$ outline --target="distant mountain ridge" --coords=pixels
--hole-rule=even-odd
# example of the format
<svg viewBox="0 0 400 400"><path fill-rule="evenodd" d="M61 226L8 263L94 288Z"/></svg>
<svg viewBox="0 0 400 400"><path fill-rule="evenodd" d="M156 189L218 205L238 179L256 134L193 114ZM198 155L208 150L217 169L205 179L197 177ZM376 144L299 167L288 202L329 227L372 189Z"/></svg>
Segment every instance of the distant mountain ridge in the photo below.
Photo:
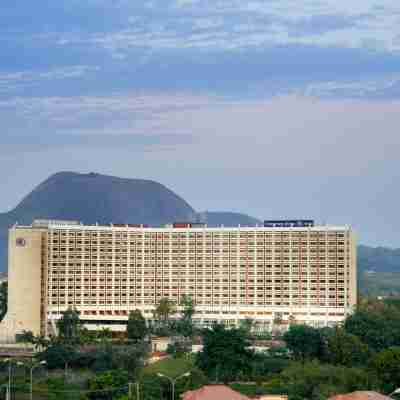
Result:
<svg viewBox="0 0 400 400"><path fill-rule="evenodd" d="M71 172L60 172L51 176L39 185L18 204L16 208L9 212L0 214L0 272L7 269L7 242L8 228L15 223L24 224L29 224L35 219L50 219L77 220L86 224L133 223L141 223L153 226L159 226L177 221L196 221L203 219L212 226L218 226L222 224L227 226L248 225L254 225L261 222L251 217L239 213L213 212L198 213L182 198L160 183L150 180L122 178L94 173L82 174Z"/></svg>
<svg viewBox="0 0 400 400"><path fill-rule="evenodd" d="M8 228L16 222L23 224L29 224L35 219L52 219L77 220L86 224L133 223L141 223L156 226L177 221L198 221L205 222L209 227L222 226L252 226L261 225L262 221L244 214L229 212L196 212L185 200L163 185L157 182L149 180L120 178L93 173L83 174L72 172L61 172L51 176L38 186L19 203L15 209L7 213L0 214L0 272L7 270L7 238ZM382 247L371 247L360 245L358 249L358 268L360 275L366 271L385 272L400 272L400 249L390 249Z"/></svg>
<svg viewBox="0 0 400 400"><path fill-rule="evenodd" d="M372 247L361 245L358 248L358 258L359 270L362 272L368 271L381 272L400 272L400 248L396 249L387 248L383 247Z"/></svg>

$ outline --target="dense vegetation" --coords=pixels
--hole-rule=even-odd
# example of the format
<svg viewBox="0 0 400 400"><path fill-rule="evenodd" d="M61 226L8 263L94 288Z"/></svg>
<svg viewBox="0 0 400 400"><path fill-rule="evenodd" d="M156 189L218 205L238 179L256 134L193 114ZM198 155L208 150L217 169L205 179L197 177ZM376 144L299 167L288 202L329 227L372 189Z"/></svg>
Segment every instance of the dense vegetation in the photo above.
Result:
<svg viewBox="0 0 400 400"><path fill-rule="evenodd" d="M231 330L217 324L211 329L198 331L193 324L194 305L190 298L182 298L183 311L178 314L174 304L163 298L154 311L155 324L147 326L139 311L132 312L127 326L126 339L113 339L110 331L89 332L81 326L77 313L69 309L58 323L58 336L47 339L35 337L27 331L19 340L33 342L40 350L37 361L45 362L50 376L38 379L34 386L34 392L50 392L49 397L55 396L59 399L117 399L122 400L135 399L138 391L142 400L170 399L172 394L170 379L176 379L176 399L185 391L200 387L207 383L225 383L245 394L252 395L267 393L276 394L288 394L290 400L305 399L316 400L325 399L332 395L357 390L375 390L388 394L394 391L400 384L400 302L362 300L356 312L340 327L318 329L293 323L282 338L286 344L287 348L273 348L263 352L256 352L250 347L255 338L251 332L252 320L245 320L240 328ZM151 335L160 333L170 335L174 342L168 347L169 357L153 364L147 364L150 351L149 340ZM28 390L26 375L16 374L16 387L21 393ZM196 355L190 353L193 341L200 336L203 340L204 350ZM5 373L2 381L7 382Z"/></svg>

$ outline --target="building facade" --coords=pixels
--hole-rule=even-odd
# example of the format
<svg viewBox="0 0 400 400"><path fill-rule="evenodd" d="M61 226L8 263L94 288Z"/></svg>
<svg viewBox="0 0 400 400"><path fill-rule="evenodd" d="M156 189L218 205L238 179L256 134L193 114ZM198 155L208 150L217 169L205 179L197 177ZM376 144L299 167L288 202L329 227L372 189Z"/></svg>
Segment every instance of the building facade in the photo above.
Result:
<svg viewBox="0 0 400 400"><path fill-rule="evenodd" d="M14 226L9 233L9 312L0 326L0 338L14 338L16 333L27 330L46 335L52 332L61 313L70 307L78 311L81 319L89 329L109 328L116 331L124 330L130 310L140 309L147 320L152 318L154 307L165 296L179 305L183 295L191 296L196 304L195 323L206 327L217 321L233 327L246 318L253 318L257 330L270 330L275 326L285 327L292 323L306 323L317 327L337 324L352 312L357 299L356 274L356 237L349 227L323 226L292 226L216 228L178 224L162 228L152 228L128 225L86 226L74 222L50 221L36 221L30 226Z"/></svg>

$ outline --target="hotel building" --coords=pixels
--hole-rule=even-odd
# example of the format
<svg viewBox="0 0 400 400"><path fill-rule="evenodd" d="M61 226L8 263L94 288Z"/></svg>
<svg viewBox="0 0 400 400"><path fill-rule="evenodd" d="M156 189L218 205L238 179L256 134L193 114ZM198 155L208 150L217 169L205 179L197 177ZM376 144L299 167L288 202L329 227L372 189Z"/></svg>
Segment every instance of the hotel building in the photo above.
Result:
<svg viewBox="0 0 400 400"><path fill-rule="evenodd" d="M129 225L89 226L67 221L36 221L30 226L15 226L9 230L9 311L0 326L0 339L12 341L21 330L30 330L37 334L47 335L53 332L62 312L71 307L78 311L81 319L89 329L109 328L115 331L124 331L129 312L136 309L141 310L146 319L152 319L154 307L162 298L167 297L179 306L182 296L187 295L194 299L196 306L195 323L207 327L216 321L231 326L238 325L243 318L253 318L256 330L270 330L275 327L286 327L291 323L306 323L317 327L331 326L340 322L353 310L357 298L356 277L356 237L348 226L314 226L313 221L266 221L263 227L210 228L205 226L183 223L160 228Z"/></svg>

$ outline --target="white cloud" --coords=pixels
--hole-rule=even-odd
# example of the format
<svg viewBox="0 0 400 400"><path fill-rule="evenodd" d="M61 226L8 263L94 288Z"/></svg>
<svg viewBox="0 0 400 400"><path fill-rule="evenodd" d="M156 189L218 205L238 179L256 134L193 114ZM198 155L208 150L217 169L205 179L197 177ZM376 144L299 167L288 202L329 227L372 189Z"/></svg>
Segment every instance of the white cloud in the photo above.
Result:
<svg viewBox="0 0 400 400"><path fill-rule="evenodd" d="M307 96L320 97L362 98L365 99L372 99L391 94L391 90L395 90L392 94L398 96L400 93L400 74L393 74L391 75L373 77L375 78L367 77L361 79L349 81L344 80L340 81L334 81L316 82L308 85L300 92Z"/></svg>
<svg viewBox="0 0 400 400"><path fill-rule="evenodd" d="M0 93L7 93L16 89L37 84L42 84L47 81L63 80L70 79L76 79L99 70L99 67L83 65L77 65L75 66L61 67L49 70L29 71L30 70L16 72L0 73Z"/></svg>
<svg viewBox="0 0 400 400"><path fill-rule="evenodd" d="M386 164L397 162L400 144L397 128L400 123L399 102L326 101L304 97L288 96L278 97L263 101L233 101L207 96L196 96L184 93L168 94L155 93L151 95L133 93L103 97L53 98L23 98L0 102L0 117L6 122L9 115L15 113L14 126L8 135L26 134L25 124L29 122L31 136L40 130L43 141L56 135L81 135L87 137L91 135L104 135L121 139L121 135L159 137L159 145L165 146L172 134L174 150L168 149L170 157L201 166L207 157L207 168L219 168L240 169L241 173L255 171L259 174L270 168L295 173L324 175L359 174ZM162 159L162 148L151 156Z"/></svg>
<svg viewBox="0 0 400 400"><path fill-rule="evenodd" d="M163 27L159 26L156 30L144 21L144 32L136 32L129 29L119 32L111 32L99 36L94 40L108 49L128 49L141 46L158 49L210 48L219 49L235 49L254 46L263 46L275 44L293 44L331 46L342 46L352 48L363 48L366 42L373 38L379 42L379 50L400 51L400 46L396 40L400 32L399 16L400 10L399 3L391 0L382 0L382 9L376 10L374 2L370 0L358 1L330 1L318 2L307 0L293 2L288 0L278 2L225 0L198 2L181 0L176 3L177 11L176 18L191 24L196 32L180 29L178 25L168 25L165 21ZM300 32L295 36L291 34L294 25L312 17L324 17L326 28L321 25L313 32L312 20L306 31ZM348 24L331 29L327 22L340 16L347 19ZM197 32L200 28L204 32L203 37L199 37ZM160 24L164 23L160 17Z"/></svg>

